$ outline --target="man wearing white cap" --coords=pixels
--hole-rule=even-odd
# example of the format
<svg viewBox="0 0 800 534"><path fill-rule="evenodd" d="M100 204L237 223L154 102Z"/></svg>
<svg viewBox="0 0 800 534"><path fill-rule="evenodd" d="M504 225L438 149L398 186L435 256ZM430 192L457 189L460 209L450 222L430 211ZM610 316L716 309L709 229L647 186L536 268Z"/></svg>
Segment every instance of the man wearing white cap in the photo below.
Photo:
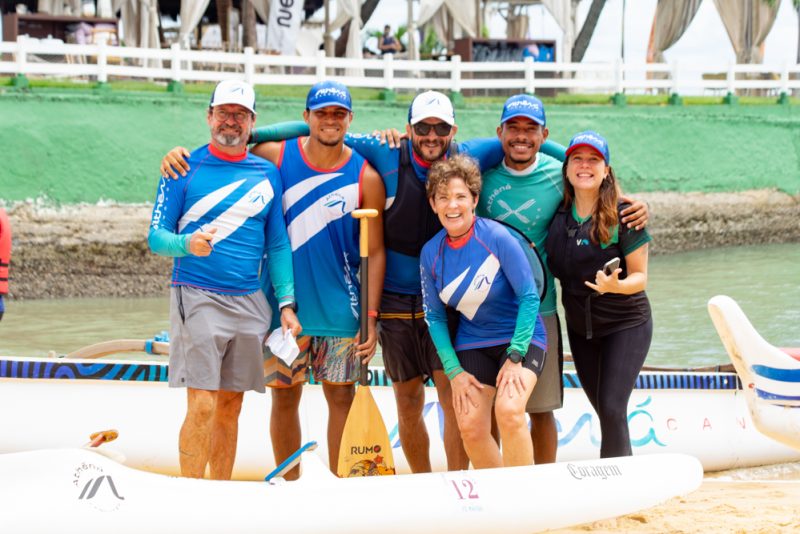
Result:
<svg viewBox="0 0 800 534"><path fill-rule="evenodd" d="M160 179L147 242L156 254L174 257L170 309L170 387L187 387L187 412L179 436L180 465L183 476L202 478L208 464L213 479L230 479L234 461L238 431L238 418L245 390L265 391L261 349L271 318L259 277L265 250L269 259L264 267L278 296L281 326L298 334L301 328L294 311L294 291L291 250L281 209L283 189L275 166L248 153L247 142L255 121L255 97L252 87L242 81L228 80L217 84L206 115L212 141L187 156L193 171L177 180Z"/></svg>
<svg viewBox="0 0 800 534"><path fill-rule="evenodd" d="M266 383L272 394L270 430L276 463L280 463L301 446L301 430L298 412L304 383L309 380L309 369L322 385L328 408L328 454L331 471L336 472L342 433L354 396L354 385L360 375L361 361L368 362L374 354L377 344L376 324L385 267L382 217L369 220L369 337L365 340L358 339L360 288L358 274L360 265L358 221L349 216L357 208L373 208L383 212L385 193L381 176L357 153L342 142L353 118L351 96L346 86L336 81L323 81L312 86L307 95L304 117L308 135L280 142L259 143L250 152L276 164L284 187L283 212L291 244L299 319L304 328L297 341L301 354L289 365L270 353L265 354L264 368ZM177 147L162 161L162 174L177 176L170 166L184 174L192 168L180 156L185 149ZM299 477L299 467L284 475L291 480Z"/></svg>
<svg viewBox="0 0 800 534"><path fill-rule="evenodd" d="M397 403L399 434L405 456L414 472L430 471L429 438L423 418L425 380L433 378L444 414L444 442L449 470L466 469L468 462L454 416L451 389L424 320L419 265L421 247L442 228L438 218L429 207L425 187L428 171L433 163L451 154L464 153L476 159L481 169L487 169L499 163L503 156L501 145L496 138L477 139L462 143L453 142L457 130L454 107L448 97L440 92L427 91L416 95L409 109L406 130L409 139L400 143L399 150L394 150L374 137L358 137L346 141L372 163L384 179L387 201L384 236L387 256L385 284L381 304L380 339L385 367L392 381Z"/></svg>
<svg viewBox="0 0 800 534"><path fill-rule="evenodd" d="M406 129L410 139L399 144L399 150L394 149L394 144L383 144L378 136L348 134L343 141L363 156L378 172L383 180L386 194L386 208L384 212L384 236L386 251L386 273L380 307L380 337L385 366L392 381L397 403L399 432L404 454L413 472L431 472L429 452L430 440L423 418L425 404L424 385L428 377L434 380L444 415L444 444L449 470L466 469L468 462L454 416L450 386L424 321L419 264L419 256L422 246L441 229L441 224L428 205L425 186L428 170L433 163L451 153L465 153L477 160L482 170L500 163L503 157L502 146L497 138L475 139L462 144L452 142L457 131L454 108L448 97L440 92L427 91L416 95L410 107ZM301 123L284 123L255 130L252 135L257 142L288 138L309 133L307 126Z"/></svg>

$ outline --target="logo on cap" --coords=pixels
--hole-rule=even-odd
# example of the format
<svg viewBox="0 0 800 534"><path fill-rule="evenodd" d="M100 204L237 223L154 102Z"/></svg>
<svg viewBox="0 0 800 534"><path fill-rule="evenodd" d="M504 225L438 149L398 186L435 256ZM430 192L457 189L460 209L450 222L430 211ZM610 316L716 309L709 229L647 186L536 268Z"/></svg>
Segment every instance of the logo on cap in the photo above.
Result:
<svg viewBox="0 0 800 534"><path fill-rule="evenodd" d="M351 97L347 87L338 82L332 81L324 81L316 84L310 89L307 97L306 104L307 109L314 110L329 106L335 106L344 108L351 112Z"/></svg>
<svg viewBox="0 0 800 534"><path fill-rule="evenodd" d="M416 96L413 101L409 109L408 119L410 124L413 125L427 118L437 118L442 120L452 126L455 122L455 115L451 101L444 94L434 91L427 91Z"/></svg>
<svg viewBox="0 0 800 534"><path fill-rule="evenodd" d="M585 131L577 134L572 138L566 152L567 157L576 149L581 146L587 146L592 148L598 152L604 159L607 165L610 161L610 154L607 142L601 135L593 131Z"/></svg>
<svg viewBox="0 0 800 534"><path fill-rule="evenodd" d="M543 126L544 126L546 121L544 107L540 100L530 95L521 94L513 96L508 99L504 106L501 118L501 123L504 123L512 118L519 117L526 117Z"/></svg>

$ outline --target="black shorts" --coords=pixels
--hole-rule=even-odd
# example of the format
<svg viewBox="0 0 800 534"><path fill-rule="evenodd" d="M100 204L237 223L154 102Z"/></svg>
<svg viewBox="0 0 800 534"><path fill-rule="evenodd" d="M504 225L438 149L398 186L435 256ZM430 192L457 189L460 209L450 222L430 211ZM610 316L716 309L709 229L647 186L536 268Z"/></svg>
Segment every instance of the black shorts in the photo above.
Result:
<svg viewBox="0 0 800 534"><path fill-rule="evenodd" d="M508 358L507 351L509 344L471 349L456 352L462 368L474 376L481 383L496 388L496 380L500 369ZM534 345L530 345L525 357L525 361L521 363L523 367L532 371L539 377L543 369L546 355L544 350Z"/></svg>
<svg viewBox="0 0 800 534"><path fill-rule="evenodd" d="M393 293L384 291L381 302L381 316L378 329L385 369L392 381L403 382L419 377L426 381L431 378L434 370L439 370L443 368L425 322L421 295L410 295Z"/></svg>

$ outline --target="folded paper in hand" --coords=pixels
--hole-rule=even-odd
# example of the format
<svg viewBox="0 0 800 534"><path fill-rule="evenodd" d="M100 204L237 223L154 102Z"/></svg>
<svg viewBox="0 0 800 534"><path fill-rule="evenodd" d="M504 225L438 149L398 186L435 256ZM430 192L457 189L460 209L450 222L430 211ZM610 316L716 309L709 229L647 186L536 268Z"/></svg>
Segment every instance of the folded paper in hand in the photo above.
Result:
<svg viewBox="0 0 800 534"><path fill-rule="evenodd" d="M266 342L266 344L273 354L289 365L294 361L299 354L299 349L294 336L290 330L283 332L282 328L278 328L271 333Z"/></svg>

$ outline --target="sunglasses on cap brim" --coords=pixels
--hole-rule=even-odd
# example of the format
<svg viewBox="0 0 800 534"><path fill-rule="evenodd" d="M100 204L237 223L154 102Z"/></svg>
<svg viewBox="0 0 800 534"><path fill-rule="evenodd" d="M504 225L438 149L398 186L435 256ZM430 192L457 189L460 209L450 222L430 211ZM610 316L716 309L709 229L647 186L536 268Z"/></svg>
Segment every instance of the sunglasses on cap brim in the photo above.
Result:
<svg viewBox="0 0 800 534"><path fill-rule="evenodd" d="M418 135L423 136L427 136L430 132L432 128L437 136L445 136L449 135L452 129L451 125L444 122L440 122L435 124L431 124L422 122L419 122L413 125L414 132Z"/></svg>

